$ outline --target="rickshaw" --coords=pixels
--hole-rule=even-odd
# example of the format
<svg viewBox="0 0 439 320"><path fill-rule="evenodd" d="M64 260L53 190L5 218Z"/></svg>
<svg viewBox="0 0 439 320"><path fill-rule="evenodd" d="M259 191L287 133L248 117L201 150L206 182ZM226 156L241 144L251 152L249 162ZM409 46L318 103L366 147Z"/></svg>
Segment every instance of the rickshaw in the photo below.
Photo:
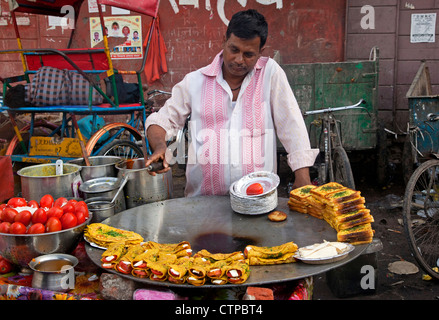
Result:
<svg viewBox="0 0 439 320"><path fill-rule="evenodd" d="M0 107L0 111L7 112L16 134L7 147L6 155L11 156L12 161L38 163L50 163L59 159L66 160L82 157L86 159L90 156L108 154L109 151L122 147L127 151L125 157L142 157L150 152L143 130L148 111L143 93L141 75L145 67L152 38L158 17L159 0L96 0L103 37L104 48L62 49L40 48L23 48L15 13L21 12L40 15L65 16L64 6L74 7L76 17L84 0L55 0L51 1L37 0L10 0L11 16L18 46L17 50L2 50L0 54L19 54L23 68L23 74L0 79L3 83L3 94L16 83L30 83L32 77L42 66L48 66L63 70L73 71L83 76L89 84L89 94L88 105L65 105L9 107L4 104ZM141 66L138 70L116 70L113 66L104 19L102 5L108 5L146 15L152 18L144 50ZM137 79L139 94L139 101L134 103L119 103L116 75L134 75ZM36 120L36 113L62 113L62 123L58 125ZM91 133L87 142L80 130L76 118L78 116L90 116ZM99 115L122 115L130 117L127 122L99 123ZM15 114L30 113L30 124L18 130L15 120ZM100 88L99 81L106 77L111 88L112 98ZM103 103L96 105L92 103L92 92L94 88L103 98ZM46 136L36 136L37 129L41 132Z"/></svg>

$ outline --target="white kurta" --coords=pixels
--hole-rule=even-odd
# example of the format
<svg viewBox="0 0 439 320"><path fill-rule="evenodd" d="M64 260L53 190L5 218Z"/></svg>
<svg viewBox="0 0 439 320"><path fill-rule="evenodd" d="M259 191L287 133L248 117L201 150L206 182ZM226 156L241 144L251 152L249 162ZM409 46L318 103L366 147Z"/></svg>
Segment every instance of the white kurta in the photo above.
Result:
<svg viewBox="0 0 439 320"><path fill-rule="evenodd" d="M146 129L149 125L156 124L165 129L169 138L175 135L184 124L188 116L191 116L190 126L191 138L187 162L185 196L213 194L226 194L231 184L246 174L255 171L277 171L276 164L276 134L288 154L288 164L293 171L300 168L312 166L318 153L318 149L311 149L305 124L299 107L283 70L273 59L261 57L255 67L245 78L236 101L232 101L232 91L222 75L222 56L220 52L210 65L190 73L179 83L174 86L171 97L159 112L150 115L147 119Z"/></svg>

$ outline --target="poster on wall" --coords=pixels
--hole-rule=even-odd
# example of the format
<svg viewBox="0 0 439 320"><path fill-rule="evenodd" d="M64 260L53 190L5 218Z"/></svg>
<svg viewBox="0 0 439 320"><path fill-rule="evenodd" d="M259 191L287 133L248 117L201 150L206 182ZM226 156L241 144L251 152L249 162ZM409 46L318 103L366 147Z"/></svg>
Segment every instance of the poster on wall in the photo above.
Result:
<svg viewBox="0 0 439 320"><path fill-rule="evenodd" d="M423 14L411 14L411 26L410 43L421 43L426 42L428 43L435 42L435 33L436 17L436 13L427 13Z"/></svg>
<svg viewBox="0 0 439 320"><path fill-rule="evenodd" d="M127 39L123 44L110 48L110 55L112 59L141 59L143 55L142 43L141 16L112 16L110 17L104 17L105 29L107 33L108 37L126 37ZM90 17L90 39L92 48L96 46L103 38L99 17Z"/></svg>

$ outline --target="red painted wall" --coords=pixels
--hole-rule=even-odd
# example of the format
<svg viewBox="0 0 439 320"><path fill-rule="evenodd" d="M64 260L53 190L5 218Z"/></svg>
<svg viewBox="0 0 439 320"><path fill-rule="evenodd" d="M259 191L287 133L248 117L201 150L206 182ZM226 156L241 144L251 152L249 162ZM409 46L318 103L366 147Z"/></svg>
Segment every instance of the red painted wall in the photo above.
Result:
<svg viewBox="0 0 439 320"><path fill-rule="evenodd" d="M189 72L197 69L209 63L221 48L223 38L226 28L226 23L236 11L253 8L265 15L269 25L269 38L267 42L266 55L273 56L275 51L279 51L283 63L338 61L343 60L344 44L345 0L334 0L325 2L313 0L312 1L300 0L293 3L280 0L272 4L266 5L253 1L248 1L244 7L236 1L187 1L187 3L198 3L198 7L191 5L179 5L184 1L161 1L159 10L160 28L168 50L166 56L168 71L161 79L151 86L169 89ZM84 6L75 31L73 45L79 47L87 45L88 30L87 10ZM121 69L136 69L140 66L139 61L134 60L129 62L115 61L115 66ZM144 26L143 32L145 35L150 21L149 17L142 17Z"/></svg>
<svg viewBox="0 0 439 320"><path fill-rule="evenodd" d="M282 63L293 63L343 61L346 0L319 1L315 0L298 0L293 2L282 0L242 0L238 1L212 0L162 0L159 7L160 26L168 51L166 55L168 73L150 87L169 89L187 73L208 64L221 48L222 41L226 28L226 23L236 11L253 8L265 15L269 25L269 37L265 51L266 55L273 56L275 51L279 51ZM19 15L27 22L19 27L25 47L54 48L67 48L71 30L48 26L48 18L44 16L36 16ZM73 36L72 47L90 47L90 38L89 17L93 16L98 17L97 13L89 13L87 0L82 5ZM7 4L4 0L1 4L2 14L0 28L0 49L16 49L17 45L11 22ZM21 64L17 55L0 55L1 75L3 77L21 72ZM115 68L127 70L138 70L141 60L114 60ZM142 16L143 33L145 37L150 20L148 16ZM107 9L105 15L109 15L111 10Z"/></svg>

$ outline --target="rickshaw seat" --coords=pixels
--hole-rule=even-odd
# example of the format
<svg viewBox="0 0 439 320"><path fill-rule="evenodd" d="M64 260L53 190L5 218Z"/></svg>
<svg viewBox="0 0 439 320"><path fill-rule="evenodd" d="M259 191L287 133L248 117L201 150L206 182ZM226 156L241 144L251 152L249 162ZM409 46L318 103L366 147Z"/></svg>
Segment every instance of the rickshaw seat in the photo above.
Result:
<svg viewBox="0 0 439 320"><path fill-rule="evenodd" d="M85 72L96 71L102 72L109 69L108 61L104 51L98 51L87 49L60 49L60 51L67 55L79 68ZM44 66L48 66L60 69L76 70L64 57L58 54L50 52L27 52L24 53L28 69L29 72L33 72Z"/></svg>

